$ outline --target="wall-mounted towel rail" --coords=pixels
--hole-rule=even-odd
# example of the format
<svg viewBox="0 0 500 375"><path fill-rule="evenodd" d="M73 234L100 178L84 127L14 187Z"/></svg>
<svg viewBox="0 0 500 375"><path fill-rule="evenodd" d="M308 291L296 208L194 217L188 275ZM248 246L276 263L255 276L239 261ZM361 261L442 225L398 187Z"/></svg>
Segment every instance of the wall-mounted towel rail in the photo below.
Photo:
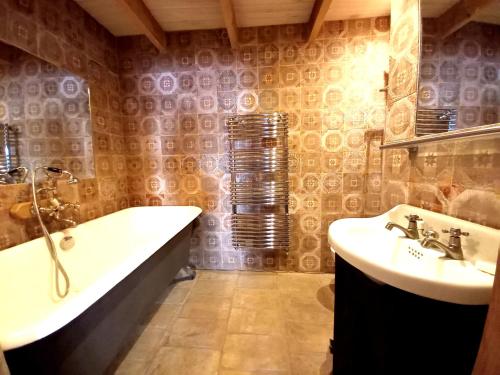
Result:
<svg viewBox="0 0 500 375"><path fill-rule="evenodd" d="M419 107L417 111L416 122L416 135L420 136L451 131L456 129L457 117L457 110L454 108L431 108Z"/></svg>
<svg viewBox="0 0 500 375"><path fill-rule="evenodd" d="M230 151L231 188L232 218L232 242L235 249L248 250L277 251L289 252L290 222L288 212L289 191L288 178L288 117L286 113L268 113L231 116L227 121L229 131Z"/></svg>
<svg viewBox="0 0 500 375"><path fill-rule="evenodd" d="M0 184L11 183L17 181L12 181L13 177L6 175L7 172L20 166L19 146L18 133L17 129L7 124L0 124Z"/></svg>

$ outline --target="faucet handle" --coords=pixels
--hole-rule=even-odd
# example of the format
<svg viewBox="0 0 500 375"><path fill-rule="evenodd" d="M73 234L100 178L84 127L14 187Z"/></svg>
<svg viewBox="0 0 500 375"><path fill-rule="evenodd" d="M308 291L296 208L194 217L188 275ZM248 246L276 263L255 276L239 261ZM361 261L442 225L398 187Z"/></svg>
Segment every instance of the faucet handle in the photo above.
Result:
<svg viewBox="0 0 500 375"><path fill-rule="evenodd" d="M450 233L450 237L460 237L461 235L465 236L469 236L470 233L468 232L462 232L460 228L451 228L448 230L443 229L442 232L445 233Z"/></svg>
<svg viewBox="0 0 500 375"><path fill-rule="evenodd" d="M418 215L414 214L409 214L411 215L407 215L404 217L410 221L410 222L413 221L422 221L422 217L421 219Z"/></svg>
<svg viewBox="0 0 500 375"><path fill-rule="evenodd" d="M439 234L436 231L432 230L427 230L429 231L425 231L421 234L426 238L433 239L435 239L439 238Z"/></svg>
<svg viewBox="0 0 500 375"><path fill-rule="evenodd" d="M72 203L74 202L66 202L62 203L62 209L69 209L67 208L74 210L79 210L80 208L80 203L78 202Z"/></svg>

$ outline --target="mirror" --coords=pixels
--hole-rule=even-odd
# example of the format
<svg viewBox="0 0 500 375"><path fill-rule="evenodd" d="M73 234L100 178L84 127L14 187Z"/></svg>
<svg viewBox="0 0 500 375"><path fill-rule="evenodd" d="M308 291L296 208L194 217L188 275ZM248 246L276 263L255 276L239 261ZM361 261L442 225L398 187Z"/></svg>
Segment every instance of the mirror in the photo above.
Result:
<svg viewBox="0 0 500 375"><path fill-rule="evenodd" d="M499 123L500 119L500 3L491 2L463 15L462 8L464 2L453 0L421 0L422 30L421 58L420 62L416 135L418 136Z"/></svg>
<svg viewBox="0 0 500 375"><path fill-rule="evenodd" d="M94 170L88 85L84 79L29 54L15 47L0 42L0 184L22 183L24 179L21 173L6 173L19 166L34 167L48 165L70 170L81 178L94 177Z"/></svg>

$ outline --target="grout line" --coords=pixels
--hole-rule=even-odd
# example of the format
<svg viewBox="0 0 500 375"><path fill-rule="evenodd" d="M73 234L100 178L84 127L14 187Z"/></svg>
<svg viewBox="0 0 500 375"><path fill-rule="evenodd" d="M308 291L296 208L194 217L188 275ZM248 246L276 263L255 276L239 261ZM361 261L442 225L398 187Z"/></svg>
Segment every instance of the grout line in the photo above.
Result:
<svg viewBox="0 0 500 375"><path fill-rule="evenodd" d="M284 298L289 298L290 293L283 289L279 288L279 276L276 275L274 282L274 288L244 288L238 286L239 276L244 273L238 272L233 280L218 280L227 282L234 287L231 297L220 296L229 300L229 304L228 313L225 319L224 336L221 348L219 350L219 363L217 368L219 373L223 370L222 362L225 346L228 336L234 334L246 336L264 336L269 337L271 336L278 337L285 341L283 349L286 351L287 369L287 373L291 375L293 367L292 360L292 356L298 354L291 351L291 337L289 334L288 325L291 320L287 316L287 311L283 302ZM283 330L277 334L270 334L243 332L229 333L229 320L235 307L234 303L237 292L242 290L263 291L271 290L278 298L278 308L280 323L283 324ZM170 328L165 329L164 337L169 334L175 322L180 316L182 310L187 301L191 298L197 298L193 295L193 291L197 284L200 276L198 274L194 281L188 288L188 292L181 303L175 304L178 308L172 319L172 324ZM315 274L312 279L311 287L318 288L324 285L322 277L327 274ZM265 309L275 309L276 306L271 306L266 303L263 307L254 309L258 311ZM287 274L295 275L295 272L272 272L276 274ZM151 371L152 361L146 368L146 375ZM156 348L153 358L156 356L162 345ZM255 274L260 271L245 271L245 273ZM322 354L327 352L307 352L310 353ZM168 296L162 302L163 305L168 300ZM218 271L209 271L219 273Z"/></svg>
<svg viewBox="0 0 500 375"><path fill-rule="evenodd" d="M224 339L220 350L220 355L219 359L218 372L219 373L223 370L222 365L222 361L224 350L224 349L229 332L228 331L228 327L233 307L233 303L235 296L235 291L233 291L233 294L231 298L230 297L229 311L226 319L226 323ZM238 270L237 276L235 279L235 283L237 287L239 279L240 274ZM236 286L235 289L236 291Z"/></svg>
<svg viewBox="0 0 500 375"><path fill-rule="evenodd" d="M292 374L292 355L290 346L290 342L287 321L287 312L284 305L283 301L283 297L287 298L283 290L279 288L278 281L276 279L277 284L277 288L279 301L280 315L281 320L283 323L283 330L284 330L283 334L285 342L287 355L288 359L288 370L289 374Z"/></svg>

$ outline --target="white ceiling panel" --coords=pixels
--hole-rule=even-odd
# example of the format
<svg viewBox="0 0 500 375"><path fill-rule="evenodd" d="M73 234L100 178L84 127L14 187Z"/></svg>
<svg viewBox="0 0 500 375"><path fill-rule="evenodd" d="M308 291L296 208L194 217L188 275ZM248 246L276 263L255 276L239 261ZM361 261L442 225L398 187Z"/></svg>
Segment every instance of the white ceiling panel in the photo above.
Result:
<svg viewBox="0 0 500 375"><path fill-rule="evenodd" d="M421 11L422 17L428 17L432 18L441 16L444 12L457 3L460 0L421 0Z"/></svg>
<svg viewBox="0 0 500 375"><path fill-rule="evenodd" d="M224 23L219 0L143 0L155 19L165 31L172 31L223 28ZM239 27L249 27L301 23L308 23L315 0L233 0L236 22ZM142 32L118 0L74 0L79 4L114 35L119 36L140 34ZM390 14L390 0L334 0L326 16L326 20L340 20L384 16ZM424 17L438 17L459 0L422 0L422 13ZM496 3L480 11L475 20L485 22L500 23L500 0Z"/></svg>
<svg viewBox="0 0 500 375"><path fill-rule="evenodd" d="M164 30L169 31L208 29L220 28L224 27L224 22L220 7L219 0L143 0L145 4L150 10L153 15Z"/></svg>
<svg viewBox="0 0 500 375"><path fill-rule="evenodd" d="M390 15L390 0L334 0L326 16L326 20L340 20L353 19L366 18Z"/></svg>
<svg viewBox="0 0 500 375"><path fill-rule="evenodd" d="M134 35L141 34L141 30L136 25L130 17L126 10L118 4L116 0L73 0L77 3L90 14L100 23L110 31L113 35L117 36Z"/></svg>
<svg viewBox="0 0 500 375"><path fill-rule="evenodd" d="M236 16L236 21L239 27L247 27L271 25L277 25L297 23L304 23L308 21L314 4L314 0L233 0L234 8Z"/></svg>

